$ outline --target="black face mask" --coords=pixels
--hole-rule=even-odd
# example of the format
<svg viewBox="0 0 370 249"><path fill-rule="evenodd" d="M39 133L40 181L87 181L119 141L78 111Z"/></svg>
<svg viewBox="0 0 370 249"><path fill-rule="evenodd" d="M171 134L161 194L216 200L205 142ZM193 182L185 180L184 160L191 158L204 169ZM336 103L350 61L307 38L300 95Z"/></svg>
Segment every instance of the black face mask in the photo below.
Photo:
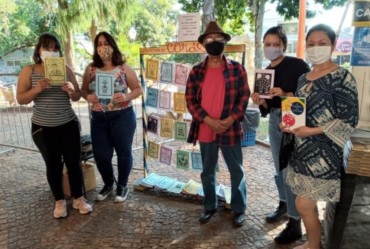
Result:
<svg viewBox="0 0 370 249"><path fill-rule="evenodd" d="M224 49L225 45L225 44L221 42L213 41L213 42L206 44L205 45L205 49L209 55L216 56L217 56L221 55Z"/></svg>

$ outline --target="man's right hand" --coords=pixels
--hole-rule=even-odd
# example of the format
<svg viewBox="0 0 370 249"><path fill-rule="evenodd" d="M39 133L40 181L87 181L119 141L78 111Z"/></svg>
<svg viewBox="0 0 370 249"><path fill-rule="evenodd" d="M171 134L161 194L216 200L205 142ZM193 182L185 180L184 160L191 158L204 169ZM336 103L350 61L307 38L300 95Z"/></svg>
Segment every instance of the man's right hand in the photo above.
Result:
<svg viewBox="0 0 370 249"><path fill-rule="evenodd" d="M227 132L225 131L229 128L225 123L225 122L218 119L210 118L212 117L207 116L204 120L204 121L212 130L218 134L223 134L221 133Z"/></svg>

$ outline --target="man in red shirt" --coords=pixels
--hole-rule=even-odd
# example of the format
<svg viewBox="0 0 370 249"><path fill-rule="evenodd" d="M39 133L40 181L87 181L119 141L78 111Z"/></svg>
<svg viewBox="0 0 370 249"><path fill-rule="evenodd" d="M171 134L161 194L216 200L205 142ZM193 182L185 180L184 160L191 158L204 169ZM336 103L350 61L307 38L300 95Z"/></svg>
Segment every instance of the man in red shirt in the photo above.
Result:
<svg viewBox="0 0 370 249"><path fill-rule="evenodd" d="M246 180L242 164L242 151L241 147L242 131L240 123L244 116L250 94L246 72L243 66L236 61L227 59L223 54L226 43L231 39L230 35L225 33L216 22L212 21L208 25L204 33L197 39L204 47L208 55L204 61L193 67L189 75L186 88L186 97L187 107L193 118L187 142L195 144L199 140L203 166L201 177L204 193L204 211L198 220L202 223L207 223L217 210L216 183L216 166L218 158L218 151L220 148L230 173L231 181L231 208L234 212L233 223L237 226L241 226L245 223L246 197Z"/></svg>

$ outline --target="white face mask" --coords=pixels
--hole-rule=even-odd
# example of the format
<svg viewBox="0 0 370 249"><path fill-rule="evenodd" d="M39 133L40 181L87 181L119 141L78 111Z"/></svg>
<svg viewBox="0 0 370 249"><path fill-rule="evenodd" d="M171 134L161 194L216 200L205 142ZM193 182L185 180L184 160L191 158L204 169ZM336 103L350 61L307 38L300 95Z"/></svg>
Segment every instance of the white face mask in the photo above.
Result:
<svg viewBox="0 0 370 249"><path fill-rule="evenodd" d="M283 53L283 48L278 47L274 47L270 46L271 47L265 47L264 50L264 54L265 58L271 61L276 59L282 55Z"/></svg>
<svg viewBox="0 0 370 249"><path fill-rule="evenodd" d="M60 57L60 53L58 52L45 51L41 51L40 57L42 61L45 61L46 58Z"/></svg>
<svg viewBox="0 0 370 249"><path fill-rule="evenodd" d="M331 59L331 55L332 47L330 46L315 46L306 49L306 58L307 62L316 65L322 64L330 60Z"/></svg>

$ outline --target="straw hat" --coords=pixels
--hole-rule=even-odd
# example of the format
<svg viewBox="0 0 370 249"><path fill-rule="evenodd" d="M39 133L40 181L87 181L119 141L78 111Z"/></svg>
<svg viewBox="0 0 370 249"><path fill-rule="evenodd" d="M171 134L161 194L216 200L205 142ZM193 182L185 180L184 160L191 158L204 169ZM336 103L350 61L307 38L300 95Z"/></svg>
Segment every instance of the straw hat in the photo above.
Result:
<svg viewBox="0 0 370 249"><path fill-rule="evenodd" d="M198 41L199 43L203 43L203 39L209 34L211 34L215 33L223 35L227 42L228 41L231 39L231 36L223 31L216 21L212 21L207 25L206 29L203 34L199 36Z"/></svg>

